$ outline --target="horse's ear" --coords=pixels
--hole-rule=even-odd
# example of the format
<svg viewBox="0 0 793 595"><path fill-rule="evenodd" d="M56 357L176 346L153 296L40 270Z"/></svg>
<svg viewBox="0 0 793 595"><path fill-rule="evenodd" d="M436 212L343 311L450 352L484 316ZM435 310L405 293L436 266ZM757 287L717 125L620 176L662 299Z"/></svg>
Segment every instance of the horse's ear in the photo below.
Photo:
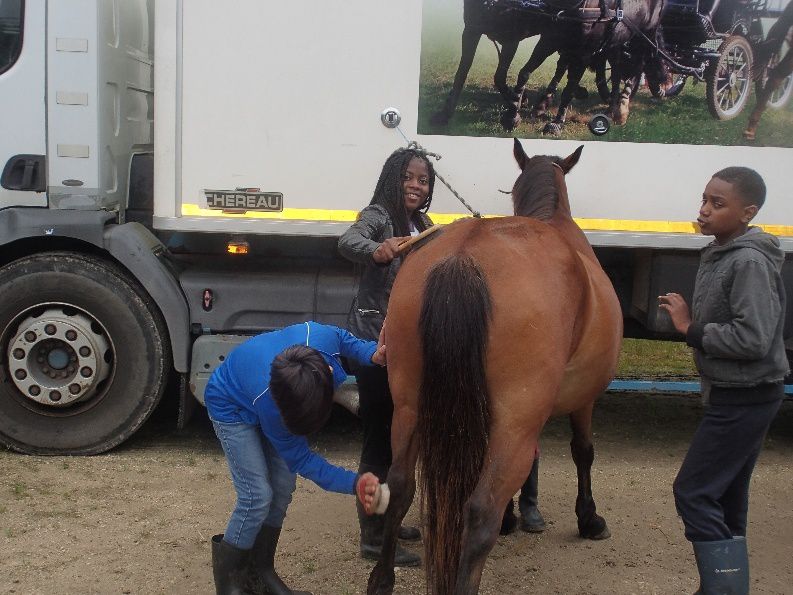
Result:
<svg viewBox="0 0 793 595"><path fill-rule="evenodd" d="M526 154L521 144L517 138L514 138L513 153L516 160L521 170L525 169L525 167L529 160L529 158Z"/></svg>
<svg viewBox="0 0 793 595"><path fill-rule="evenodd" d="M570 155L560 162L560 166L566 175L575 165L576 165L579 159L584 146L581 145Z"/></svg>

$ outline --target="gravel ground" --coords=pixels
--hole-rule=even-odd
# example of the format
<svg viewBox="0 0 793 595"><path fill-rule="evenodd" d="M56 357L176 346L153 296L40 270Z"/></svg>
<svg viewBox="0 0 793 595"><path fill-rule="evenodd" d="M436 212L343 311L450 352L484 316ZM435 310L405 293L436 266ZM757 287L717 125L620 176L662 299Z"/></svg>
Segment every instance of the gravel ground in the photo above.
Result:
<svg viewBox="0 0 793 595"><path fill-rule="evenodd" d="M108 454L89 458L33 457L0 450L0 593L104 594L213 593L209 540L214 533L222 532L234 499L222 452L203 411L198 412L185 432L174 432L172 419L159 411L134 438ZM613 538L597 543L577 538L574 512L575 470L568 450L569 434L566 420L553 420L545 429L541 444L540 507L550 526L542 535L519 533L499 538L487 562L480 590L484 593L549 593L570 594L691 593L698 587L694 558L674 509L671 485L701 411L697 400L689 397L608 394L601 400L595 416L596 446L593 486L598 508L608 521ZM277 559L278 570L291 586L329 594L363 593L372 564L359 559L353 498L327 493L301 478L286 522ZM793 509L789 506L793 452L793 404L785 403L771 429L752 482L749 536L753 593L793 593ZM334 463L355 467L360 440L357 420L339 408L326 429L314 439L316 448ZM396 593L422 592L425 578L422 569L397 569ZM415 503L407 520L421 523Z"/></svg>

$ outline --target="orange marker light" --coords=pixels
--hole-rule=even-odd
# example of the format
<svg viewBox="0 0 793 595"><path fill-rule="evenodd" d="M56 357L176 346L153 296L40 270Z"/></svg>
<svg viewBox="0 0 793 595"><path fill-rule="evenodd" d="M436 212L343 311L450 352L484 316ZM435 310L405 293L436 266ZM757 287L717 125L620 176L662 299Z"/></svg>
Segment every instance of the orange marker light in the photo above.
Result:
<svg viewBox="0 0 793 595"><path fill-rule="evenodd" d="M230 254L236 254L241 255L248 254L249 250L249 246L248 242L244 241L231 241L227 243L227 252Z"/></svg>

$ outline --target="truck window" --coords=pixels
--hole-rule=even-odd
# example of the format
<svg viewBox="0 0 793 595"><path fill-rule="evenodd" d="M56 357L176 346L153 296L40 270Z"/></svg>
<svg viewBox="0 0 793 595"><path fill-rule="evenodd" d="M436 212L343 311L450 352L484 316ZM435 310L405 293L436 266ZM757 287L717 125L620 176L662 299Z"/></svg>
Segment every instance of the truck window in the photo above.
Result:
<svg viewBox="0 0 793 595"><path fill-rule="evenodd" d="M17 59L20 53L22 45L22 29L24 0L0 0L0 73L2 73L10 68Z"/></svg>

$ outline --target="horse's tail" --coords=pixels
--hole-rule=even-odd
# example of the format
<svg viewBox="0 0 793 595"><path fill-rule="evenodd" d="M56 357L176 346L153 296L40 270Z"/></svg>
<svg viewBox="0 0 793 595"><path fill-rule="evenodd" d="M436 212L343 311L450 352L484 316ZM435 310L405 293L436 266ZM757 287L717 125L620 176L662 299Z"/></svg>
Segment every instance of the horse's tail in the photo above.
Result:
<svg viewBox="0 0 793 595"><path fill-rule="evenodd" d="M490 420L485 368L488 328L492 310L489 290L483 273L472 257L455 255L437 264L429 273L424 293L419 324L423 362L417 429L418 433L420 468L419 483L428 529L425 535L426 576L429 593L444 595L454 591L457 578L466 503L479 479L487 446Z"/></svg>

